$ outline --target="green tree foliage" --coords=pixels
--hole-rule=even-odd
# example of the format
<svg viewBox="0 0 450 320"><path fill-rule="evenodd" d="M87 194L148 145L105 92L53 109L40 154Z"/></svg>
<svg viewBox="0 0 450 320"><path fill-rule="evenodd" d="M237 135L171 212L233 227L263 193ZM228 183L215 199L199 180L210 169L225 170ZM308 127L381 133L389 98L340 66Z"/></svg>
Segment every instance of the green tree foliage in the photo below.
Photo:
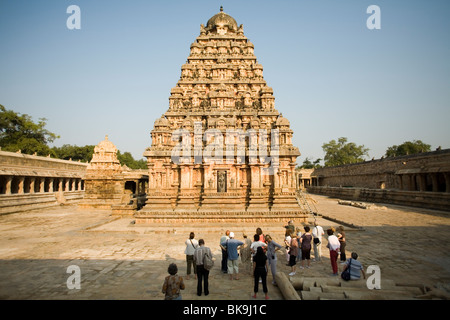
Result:
<svg viewBox="0 0 450 320"><path fill-rule="evenodd" d="M47 144L60 137L59 136L45 129L47 119L43 118L40 118L38 123L33 122L32 118L26 114L22 114L22 115L11 110L7 110L3 105L0 105L0 147L5 151L15 152L19 150L23 153L30 154L35 154L42 156L46 156L49 154L54 156L53 151L49 148Z"/></svg>
<svg viewBox="0 0 450 320"><path fill-rule="evenodd" d="M95 146L93 145L80 146L65 144L61 147L53 147L52 149L56 157L57 158L67 160L72 159L70 160L76 161L89 162L91 161Z"/></svg>
<svg viewBox="0 0 450 320"><path fill-rule="evenodd" d="M142 159L138 160L134 159L130 152L126 152L122 154L119 150L117 154L118 159L121 164L121 165L125 165L131 169L147 169L147 165L146 161Z"/></svg>
<svg viewBox="0 0 450 320"><path fill-rule="evenodd" d="M337 140L339 141L331 140L330 142L322 144L322 148L325 153L324 161L325 167L342 165L346 164L350 164L364 161L364 156L368 156L369 149L364 147L364 145L358 146L352 142L347 142L347 137L342 137Z"/></svg>
<svg viewBox="0 0 450 320"><path fill-rule="evenodd" d="M298 168L309 169L319 168L321 167L320 162L323 159L319 158L313 162L307 157L303 162L304 163L300 166L298 166Z"/></svg>
<svg viewBox="0 0 450 320"><path fill-rule="evenodd" d="M420 140L416 140L412 141L407 141L400 145L395 145L388 148L385 153L386 157L393 157L407 155L415 154L420 153L427 152L431 151L431 145L424 143Z"/></svg>

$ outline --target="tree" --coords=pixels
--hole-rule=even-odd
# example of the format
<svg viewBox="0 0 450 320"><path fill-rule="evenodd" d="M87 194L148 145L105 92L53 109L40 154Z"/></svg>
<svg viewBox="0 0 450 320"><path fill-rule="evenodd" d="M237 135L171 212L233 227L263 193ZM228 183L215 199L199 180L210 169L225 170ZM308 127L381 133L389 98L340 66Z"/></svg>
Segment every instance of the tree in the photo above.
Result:
<svg viewBox="0 0 450 320"><path fill-rule="evenodd" d="M135 160L129 151L122 154L119 150L117 154L118 159L121 164L121 165L125 165L131 169L147 169L147 164L145 160Z"/></svg>
<svg viewBox="0 0 450 320"><path fill-rule="evenodd" d="M421 140L416 140L412 141L407 141L400 145L394 145L388 148L385 153L386 157L393 157L407 155L415 154L420 153L427 152L431 151L431 145L423 143Z"/></svg>
<svg viewBox="0 0 450 320"><path fill-rule="evenodd" d="M347 142L347 137L342 137L337 140L339 141L331 140L330 142L322 144L322 148L325 153L324 161L325 167L331 166L335 166L360 162L364 161L364 156L368 156L369 149L364 147L364 145L358 146L352 142Z"/></svg>
<svg viewBox="0 0 450 320"><path fill-rule="evenodd" d="M65 144L61 147L53 147L52 149L56 157L57 158L67 160L72 159L70 160L76 161L89 162L91 161L95 146L93 145L78 146L74 145Z"/></svg>
<svg viewBox="0 0 450 320"><path fill-rule="evenodd" d="M303 162L304 163L300 166L298 166L298 168L309 169L319 168L321 167L320 162L323 159L319 158L313 162L307 157Z"/></svg>
<svg viewBox="0 0 450 320"><path fill-rule="evenodd" d="M31 154L35 153L41 156L54 155L52 150L48 147L48 143L52 142L59 137L59 136L45 129L47 119L43 118L40 118L38 123L33 122L32 118L26 114L22 115L11 110L7 110L3 105L0 105L0 145L3 150L14 152L21 150L22 153Z"/></svg>

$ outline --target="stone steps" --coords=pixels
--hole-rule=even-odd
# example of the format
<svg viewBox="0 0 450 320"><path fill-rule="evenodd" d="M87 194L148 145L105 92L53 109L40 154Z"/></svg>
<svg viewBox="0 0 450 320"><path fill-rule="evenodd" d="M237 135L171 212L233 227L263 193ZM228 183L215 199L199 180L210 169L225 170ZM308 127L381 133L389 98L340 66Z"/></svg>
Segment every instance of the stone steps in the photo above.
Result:
<svg viewBox="0 0 450 320"><path fill-rule="evenodd" d="M381 279L381 289L377 290L369 290L364 279L353 281L345 281L338 277L300 277L291 279L291 284L297 291L302 300L407 300L416 299L424 294L424 289L420 285L414 284L409 285L407 284L398 285L391 279Z"/></svg>

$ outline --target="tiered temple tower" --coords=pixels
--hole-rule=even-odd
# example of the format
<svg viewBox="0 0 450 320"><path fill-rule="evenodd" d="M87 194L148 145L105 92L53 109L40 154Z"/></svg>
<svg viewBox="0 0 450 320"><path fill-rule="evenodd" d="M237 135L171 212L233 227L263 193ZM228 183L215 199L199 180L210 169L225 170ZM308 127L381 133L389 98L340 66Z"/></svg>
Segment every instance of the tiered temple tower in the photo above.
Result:
<svg viewBox="0 0 450 320"><path fill-rule="evenodd" d="M253 44L244 36L243 25L239 26L231 16L225 13L221 7L220 12L208 20L207 24L200 27L200 34L192 45L187 61L181 68L181 76L177 84L171 91L168 110L156 121L151 132L152 144L143 155L148 158L149 180L146 206L135 214L137 223L156 221L243 221L284 220L294 218L298 221L306 217L299 206L295 196L295 171L296 159L301 153L292 144L292 131L288 120L275 109L275 100L272 90L263 78L263 68L255 57Z"/></svg>

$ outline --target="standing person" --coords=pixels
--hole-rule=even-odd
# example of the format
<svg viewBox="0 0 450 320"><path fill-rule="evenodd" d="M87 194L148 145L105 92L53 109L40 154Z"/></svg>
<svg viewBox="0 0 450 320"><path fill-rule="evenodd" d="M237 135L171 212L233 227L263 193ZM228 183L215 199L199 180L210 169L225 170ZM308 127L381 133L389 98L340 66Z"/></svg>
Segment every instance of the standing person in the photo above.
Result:
<svg viewBox="0 0 450 320"><path fill-rule="evenodd" d="M301 245L300 239L302 235L302 233L299 227L296 227L296 234L295 232L297 239L297 243L298 241L299 247L298 254L296 260L297 262L301 260L302 260L302 256Z"/></svg>
<svg viewBox="0 0 450 320"><path fill-rule="evenodd" d="M283 227L286 229L286 234L290 234L290 233L295 231L295 228L293 220L291 220L287 223L289 224Z"/></svg>
<svg viewBox="0 0 450 320"><path fill-rule="evenodd" d="M197 279L196 264L195 266L194 259L194 254L195 250L198 246L198 241L194 239L196 237L195 236L194 232L191 232L188 239L185 241L186 247L185 252L184 252L186 256L187 270L186 280L190 280L191 269L191 265L193 266L193 270L195 275L196 280Z"/></svg>
<svg viewBox="0 0 450 320"><path fill-rule="evenodd" d="M344 264L346 261L346 254L345 250L346 244L346 239L345 235L344 228L343 226L339 226L337 229L338 235L337 233L337 237L340 243L340 258L341 264Z"/></svg>
<svg viewBox="0 0 450 320"><path fill-rule="evenodd" d="M304 226L305 233L300 237L302 256L301 269L305 268L304 267L304 260L307 260L307 268L311 267L310 266L310 256L312 239L313 239L312 235L311 235L309 226Z"/></svg>
<svg viewBox="0 0 450 320"><path fill-rule="evenodd" d="M350 280L359 280L361 276L361 271L365 280L366 276L363 268L361 262L357 261L358 255L355 251L351 253L351 258L346 261L342 271L345 271L348 267L350 263Z"/></svg>
<svg viewBox="0 0 450 320"><path fill-rule="evenodd" d="M289 273L289 276L292 276L296 274L296 256L297 258L299 248L298 241L297 237L296 237L294 232L292 233L291 234L291 241L289 247L289 253L290 257L289 261L289 265L291 268L291 273Z"/></svg>
<svg viewBox="0 0 450 320"><path fill-rule="evenodd" d="M233 280L233 274L235 274L234 280L239 280L239 276L238 259L239 258L238 251L239 247L244 244L244 243L238 240L234 239L234 233L230 232L229 236L231 238L221 243L222 246L227 248L228 259L227 262L228 269L228 273L230 276L230 280Z"/></svg>
<svg viewBox="0 0 450 320"><path fill-rule="evenodd" d="M281 250L282 246L273 241L270 235L266 235L267 250L267 254L268 264L270 267L272 275L272 285L276 285L275 277L276 273L276 266L277 262L276 251Z"/></svg>
<svg viewBox="0 0 450 320"><path fill-rule="evenodd" d="M197 288L197 295L201 297L202 291L202 282L203 280L203 285L205 296L209 295L209 282L208 284L209 271L204 266L204 259L205 253L212 257L211 251L209 247L204 246L205 243L203 239L200 239L198 242L199 246L196 249L194 253L194 262L197 267L197 275L198 279Z"/></svg>
<svg viewBox="0 0 450 320"><path fill-rule="evenodd" d="M256 233L259 237L259 241L263 242L264 244L265 242L265 235L263 233L262 229L258 227L256 230Z"/></svg>
<svg viewBox="0 0 450 320"><path fill-rule="evenodd" d="M290 260L290 256L289 252L291 239L291 233L294 232L295 228L294 230L288 229L286 229L285 238L285 240L284 240L286 252L287 266L290 266L289 262Z"/></svg>
<svg viewBox="0 0 450 320"><path fill-rule="evenodd" d="M315 228L314 226L312 233L313 237L314 237L313 242L314 253L314 257L313 261L321 261L321 257L322 251L321 249L322 237L324 235L324 231L322 227L317 224L319 223L315 222L314 223Z"/></svg>
<svg viewBox="0 0 450 320"><path fill-rule="evenodd" d="M185 285L182 277L177 275L178 269L176 263L171 263L168 268L169 276L166 277L161 292L165 294L165 300L182 300L182 297L180 291L185 289Z"/></svg>
<svg viewBox="0 0 450 320"><path fill-rule="evenodd" d="M243 240L244 244L245 245L241 246L240 251L241 261L244 267L244 270L249 272L252 270L250 269L252 262L252 258L251 247L252 241L248 238L246 234L243 234L244 242Z"/></svg>
<svg viewBox="0 0 450 320"><path fill-rule="evenodd" d="M267 275L268 265L267 258L262 247L258 247L255 255L253 258L253 263L254 285L254 293L253 298L256 298L258 290L259 282L259 278L262 278L263 291L265 294L265 299L269 299L267 285Z"/></svg>
<svg viewBox="0 0 450 320"><path fill-rule="evenodd" d="M340 244L338 239L334 234L333 230L328 228L327 233L328 237L328 241L327 248L329 249L330 253L330 259L333 273L333 277L338 275L338 270L337 261L338 253L340 248Z"/></svg>
<svg viewBox="0 0 450 320"><path fill-rule="evenodd" d="M254 240L251 245L251 251L252 259L256 253L258 247L263 247L263 250L265 250L267 246L268 245L264 242L260 241L260 235L256 234L254 236Z"/></svg>
<svg viewBox="0 0 450 320"><path fill-rule="evenodd" d="M226 230L225 235L224 235L220 238L220 242L219 244L221 248L222 253L221 270L223 273L227 273L227 263L228 257L226 248L221 245L221 243L229 239L230 230Z"/></svg>

